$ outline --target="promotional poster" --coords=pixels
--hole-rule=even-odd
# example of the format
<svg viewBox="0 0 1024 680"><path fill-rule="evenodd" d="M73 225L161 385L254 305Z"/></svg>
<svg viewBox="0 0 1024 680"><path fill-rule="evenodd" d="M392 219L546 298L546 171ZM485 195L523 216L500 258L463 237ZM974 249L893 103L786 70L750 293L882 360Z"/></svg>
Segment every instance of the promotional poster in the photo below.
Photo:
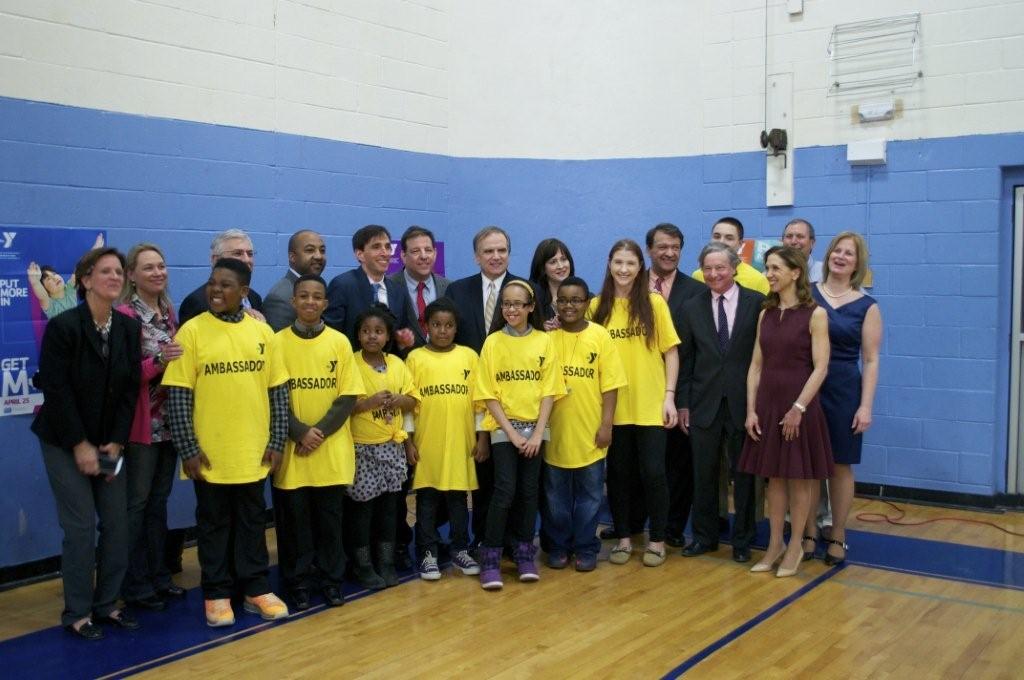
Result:
<svg viewBox="0 0 1024 680"><path fill-rule="evenodd" d="M0 231L0 348L0 416L30 414L42 403L43 395L32 386L32 377L38 369L39 350L47 320L78 304L73 273L75 264L86 251L104 244L105 232L93 229L84 229L1 226Z"/></svg>

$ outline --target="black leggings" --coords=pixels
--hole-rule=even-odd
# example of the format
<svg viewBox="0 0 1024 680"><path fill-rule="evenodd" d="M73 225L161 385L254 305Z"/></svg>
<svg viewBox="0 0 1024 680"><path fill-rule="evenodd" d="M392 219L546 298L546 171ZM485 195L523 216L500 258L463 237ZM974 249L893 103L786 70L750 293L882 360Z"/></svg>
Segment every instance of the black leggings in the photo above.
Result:
<svg viewBox="0 0 1024 680"><path fill-rule="evenodd" d="M352 541L355 548L371 545L371 538L373 543L391 543L395 541L396 526L397 496L404 496L404 491L384 493L368 501L362 502L352 501Z"/></svg>
<svg viewBox="0 0 1024 680"><path fill-rule="evenodd" d="M665 466L666 429L658 426L615 425L607 458L607 483L610 509L613 517L615 536L620 539L630 536L630 505L634 479L639 476L646 502L647 514L650 520L649 537L651 542L659 542L665 539L669 499Z"/></svg>

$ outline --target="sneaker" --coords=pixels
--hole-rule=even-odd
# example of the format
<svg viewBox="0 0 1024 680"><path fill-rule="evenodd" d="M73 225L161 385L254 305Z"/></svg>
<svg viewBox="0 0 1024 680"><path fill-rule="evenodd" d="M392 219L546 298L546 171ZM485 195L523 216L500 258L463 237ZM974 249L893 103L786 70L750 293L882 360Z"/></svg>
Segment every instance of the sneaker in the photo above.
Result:
<svg viewBox="0 0 1024 680"><path fill-rule="evenodd" d="M289 613L288 609L285 603L273 593L267 593L257 596L246 596L244 599L244 609L247 613L258 614L265 620L272 620L281 619L287 617Z"/></svg>
<svg viewBox="0 0 1024 680"><path fill-rule="evenodd" d="M501 548L488 548L481 546L479 552L481 563L479 576L481 587L486 590L500 590L503 586L500 570Z"/></svg>
<svg viewBox="0 0 1024 680"><path fill-rule="evenodd" d="M536 548L532 543L526 542L521 542L517 545L514 557L521 582L534 582L540 579L535 560Z"/></svg>
<svg viewBox="0 0 1024 680"><path fill-rule="evenodd" d="M452 564L461 570L464 575L479 575L481 570L480 566L469 554L467 550L462 550L455 553L451 560Z"/></svg>
<svg viewBox="0 0 1024 680"><path fill-rule="evenodd" d="M441 573L439 569L437 560L430 551L426 551L425 555L421 561L419 567L419 575L422 580L435 581L441 579Z"/></svg>
<svg viewBox="0 0 1024 680"><path fill-rule="evenodd" d="M220 599L205 599L205 613L207 625L211 627L221 627L234 625L235 619L230 600L226 598Z"/></svg>
<svg viewBox="0 0 1024 680"><path fill-rule="evenodd" d="M577 555L575 562L575 570L579 572L587 572L595 570L597 566L597 555Z"/></svg>
<svg viewBox="0 0 1024 680"><path fill-rule="evenodd" d="M551 552L547 555L546 563L549 568L558 570L566 568L569 561L567 553Z"/></svg>
<svg viewBox="0 0 1024 680"><path fill-rule="evenodd" d="M616 546L611 549L609 556L609 562L613 564L620 565L626 564L629 560L632 552L632 547Z"/></svg>

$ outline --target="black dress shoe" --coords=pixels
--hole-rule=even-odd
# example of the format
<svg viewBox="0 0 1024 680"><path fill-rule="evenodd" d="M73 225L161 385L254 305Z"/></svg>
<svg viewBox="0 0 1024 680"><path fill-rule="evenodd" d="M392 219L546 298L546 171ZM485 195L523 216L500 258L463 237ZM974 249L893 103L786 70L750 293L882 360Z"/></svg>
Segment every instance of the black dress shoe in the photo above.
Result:
<svg viewBox="0 0 1024 680"><path fill-rule="evenodd" d="M104 635L102 629L94 623L90 621L84 623L77 629L72 625L66 625L65 628L71 634L89 641L97 641L103 639Z"/></svg>
<svg viewBox="0 0 1024 680"><path fill-rule="evenodd" d="M116 617L108 615L96 617L96 622L111 625L126 630L136 630L140 628L140 624L137 620L124 610L119 610Z"/></svg>
<svg viewBox="0 0 1024 680"><path fill-rule="evenodd" d="M733 547L733 560L738 563L745 563L750 561L751 557L751 552L749 547Z"/></svg>
<svg viewBox="0 0 1024 680"><path fill-rule="evenodd" d="M186 596L186 590L172 583L172 584L164 588L156 590L158 595L164 598L172 597L177 598L182 598Z"/></svg>
<svg viewBox="0 0 1024 680"><path fill-rule="evenodd" d="M322 594L327 606L334 607L339 607L344 605L345 601L339 588L333 585L327 585L322 590Z"/></svg>
<svg viewBox="0 0 1024 680"><path fill-rule="evenodd" d="M311 606L310 596L308 591L304 589L295 589L288 595L292 603L294 611L303 611L308 610Z"/></svg>
<svg viewBox="0 0 1024 680"><path fill-rule="evenodd" d="M602 540L610 540L616 538L614 530L612 527L606 527L599 532L599 538Z"/></svg>
<svg viewBox="0 0 1024 680"><path fill-rule="evenodd" d="M666 536L665 543L669 546L675 548L681 548L686 545L684 536L675 536L670 534Z"/></svg>
<svg viewBox="0 0 1024 680"><path fill-rule="evenodd" d="M166 605L165 601L155 594L143 598L132 600L126 600L127 603L133 607L139 608L152 611L161 611L165 609Z"/></svg>
<svg viewBox="0 0 1024 680"><path fill-rule="evenodd" d="M710 552L715 552L718 548L718 544L710 545L697 541L693 541L682 550L682 556L687 557L692 557L701 555Z"/></svg>

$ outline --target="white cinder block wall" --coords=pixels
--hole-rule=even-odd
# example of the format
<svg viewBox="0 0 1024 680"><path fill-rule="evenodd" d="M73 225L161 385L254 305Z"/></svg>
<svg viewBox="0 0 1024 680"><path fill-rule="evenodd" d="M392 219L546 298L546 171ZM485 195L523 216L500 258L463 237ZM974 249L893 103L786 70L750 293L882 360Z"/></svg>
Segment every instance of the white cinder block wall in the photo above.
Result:
<svg viewBox="0 0 1024 680"><path fill-rule="evenodd" d="M0 95L100 109L292 133L411 150L446 153L448 149L448 0L111 0L1 0L0 13Z"/></svg>

